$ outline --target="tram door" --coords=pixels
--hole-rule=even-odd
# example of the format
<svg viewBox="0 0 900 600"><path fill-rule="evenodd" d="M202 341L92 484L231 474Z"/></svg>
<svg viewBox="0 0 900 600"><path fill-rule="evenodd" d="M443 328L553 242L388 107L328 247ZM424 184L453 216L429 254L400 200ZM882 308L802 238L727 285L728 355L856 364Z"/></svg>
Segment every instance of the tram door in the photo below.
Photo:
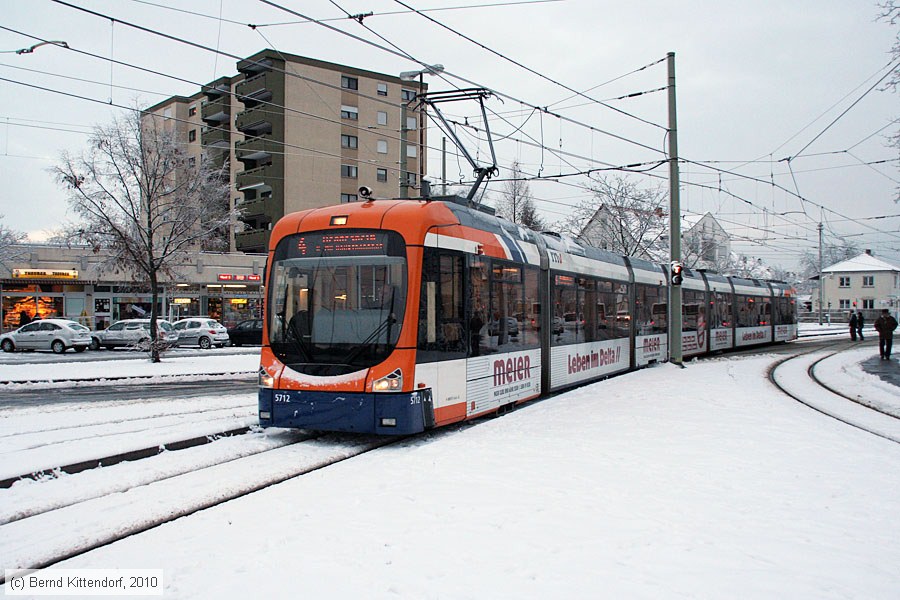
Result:
<svg viewBox="0 0 900 600"><path fill-rule="evenodd" d="M468 334L464 296L464 261L462 252L426 248L424 252L419 310L416 381L431 388L435 417L438 423L460 420L466 416L466 357Z"/></svg>

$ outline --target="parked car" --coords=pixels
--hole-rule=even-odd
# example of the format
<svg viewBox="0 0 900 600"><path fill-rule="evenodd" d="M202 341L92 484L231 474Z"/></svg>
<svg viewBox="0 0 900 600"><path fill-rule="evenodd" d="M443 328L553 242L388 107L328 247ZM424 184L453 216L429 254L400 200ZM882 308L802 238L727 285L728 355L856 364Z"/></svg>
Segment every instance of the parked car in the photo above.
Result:
<svg viewBox="0 0 900 600"><path fill-rule="evenodd" d="M227 330L230 341L232 346L240 346L244 344L261 345L262 341L262 335L263 323L261 319L253 319L240 322L235 326Z"/></svg>
<svg viewBox="0 0 900 600"><path fill-rule="evenodd" d="M142 350L149 350L151 337L150 332L150 319L125 319L114 323L104 330L96 331L91 334L91 349L96 350L102 347L110 350L117 347L131 347ZM165 348L178 346L179 338L171 323L161 319L157 319L158 336Z"/></svg>
<svg viewBox="0 0 900 600"><path fill-rule="evenodd" d="M12 352L18 350L51 350L55 353L60 354L71 348L78 352L83 352L91 343L90 329L74 321L66 319L44 319L32 322L12 331L0 336L0 348L6 352Z"/></svg>
<svg viewBox="0 0 900 600"><path fill-rule="evenodd" d="M174 322L173 326L178 335L178 345L196 345L203 349L208 349L213 346L224 347L229 341L229 335L227 329L219 322L208 317L191 317Z"/></svg>

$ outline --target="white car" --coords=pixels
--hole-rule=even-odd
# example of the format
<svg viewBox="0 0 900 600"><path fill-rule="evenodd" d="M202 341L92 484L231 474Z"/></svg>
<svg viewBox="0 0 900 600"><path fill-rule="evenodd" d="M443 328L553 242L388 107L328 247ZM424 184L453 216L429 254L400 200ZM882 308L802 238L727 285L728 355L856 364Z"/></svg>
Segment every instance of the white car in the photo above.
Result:
<svg viewBox="0 0 900 600"><path fill-rule="evenodd" d="M80 353L90 346L91 342L90 329L74 321L66 319L44 319L33 322L0 336L0 348L6 352L12 352L18 350L51 350L55 353L60 354L71 348Z"/></svg>
<svg viewBox="0 0 900 600"><path fill-rule="evenodd" d="M106 329L101 331L95 331L91 336L90 348L97 350L102 346L110 350L116 347L130 347L145 350L149 348L150 340L150 319L124 319L116 322ZM165 320L157 319L158 337L165 347L173 347L178 345L178 337L173 328L172 324Z"/></svg>
<svg viewBox="0 0 900 600"><path fill-rule="evenodd" d="M178 342L179 346L196 345L203 349L208 349L213 346L222 347L228 344L230 340L227 329L219 322L208 317L191 317L177 321L173 324L173 328L178 334Z"/></svg>

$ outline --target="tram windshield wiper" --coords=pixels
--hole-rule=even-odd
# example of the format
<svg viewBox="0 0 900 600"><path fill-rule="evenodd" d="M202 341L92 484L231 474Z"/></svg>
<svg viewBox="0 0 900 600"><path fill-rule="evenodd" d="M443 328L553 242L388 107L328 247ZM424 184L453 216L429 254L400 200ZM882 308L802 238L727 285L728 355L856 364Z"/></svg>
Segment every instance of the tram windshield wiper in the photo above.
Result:
<svg viewBox="0 0 900 600"><path fill-rule="evenodd" d="M343 362L348 366L352 366L353 362L374 342L376 341L383 332L387 331L387 343L390 343L390 333L391 327L398 321L392 311L383 322L365 339L351 351Z"/></svg>

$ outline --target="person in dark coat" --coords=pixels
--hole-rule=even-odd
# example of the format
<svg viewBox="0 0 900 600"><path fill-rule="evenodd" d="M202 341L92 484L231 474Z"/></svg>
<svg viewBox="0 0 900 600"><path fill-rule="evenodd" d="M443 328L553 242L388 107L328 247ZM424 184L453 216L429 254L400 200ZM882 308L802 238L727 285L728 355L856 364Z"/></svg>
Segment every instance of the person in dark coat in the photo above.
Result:
<svg viewBox="0 0 900 600"><path fill-rule="evenodd" d="M857 333L857 317L856 313L851 313L849 321L849 326L851 341L856 341Z"/></svg>
<svg viewBox="0 0 900 600"><path fill-rule="evenodd" d="M857 314L857 331L860 341L864 340L863 334L864 318L863 314L860 310Z"/></svg>
<svg viewBox="0 0 900 600"><path fill-rule="evenodd" d="M880 355L882 360L890 360L890 356L892 348L893 331L897 328L898 324L897 320L890 314L888 309L883 309L881 315L874 321L874 326L879 335L879 347Z"/></svg>

